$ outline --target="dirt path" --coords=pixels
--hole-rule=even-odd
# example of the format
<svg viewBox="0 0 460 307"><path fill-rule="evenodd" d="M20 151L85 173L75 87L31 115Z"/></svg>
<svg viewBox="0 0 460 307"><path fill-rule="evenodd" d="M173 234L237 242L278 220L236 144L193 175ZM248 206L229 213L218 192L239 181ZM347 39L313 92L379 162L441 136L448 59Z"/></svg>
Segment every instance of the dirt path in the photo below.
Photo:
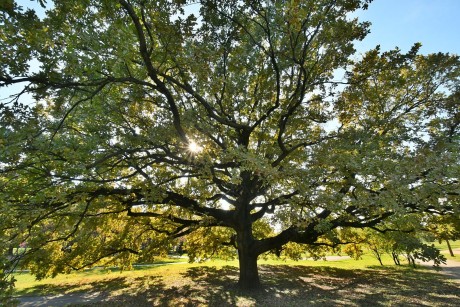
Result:
<svg viewBox="0 0 460 307"><path fill-rule="evenodd" d="M454 249L453 251L456 256L457 259L455 261L451 260L447 260L447 261L446 265L441 265L442 269L443 267L442 273L443 273L448 276L449 276L449 278L454 280L455 282L460 283L460 249ZM445 251L443 252L447 252L449 251Z"/></svg>
<svg viewBox="0 0 460 307"><path fill-rule="evenodd" d="M455 282L460 283L460 262L457 261L447 260L447 264L440 267L444 268L443 269L441 272L449 277L449 279L453 279Z"/></svg>
<svg viewBox="0 0 460 307"><path fill-rule="evenodd" d="M26 296L17 298L20 300L19 307L58 306L65 306L69 304L83 304L99 302L103 301L107 299L107 295L97 292L91 292L87 293L78 293L66 294L43 296Z"/></svg>
<svg viewBox="0 0 460 307"><path fill-rule="evenodd" d="M454 249L453 251L456 256L457 259L453 260L447 260L445 265L440 265L441 271L439 272L445 275L449 277L448 278L458 283L460 283L460 249ZM425 263L421 263L421 265L432 266L433 264L432 262L429 262ZM442 251L447 254L448 250Z"/></svg>

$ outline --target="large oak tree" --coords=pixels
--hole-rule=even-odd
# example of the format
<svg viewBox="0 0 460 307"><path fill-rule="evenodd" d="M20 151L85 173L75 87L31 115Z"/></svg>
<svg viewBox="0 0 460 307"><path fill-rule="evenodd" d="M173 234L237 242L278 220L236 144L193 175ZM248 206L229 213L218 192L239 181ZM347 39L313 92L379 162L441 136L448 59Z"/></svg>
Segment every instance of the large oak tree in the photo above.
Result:
<svg viewBox="0 0 460 307"><path fill-rule="evenodd" d="M28 247L21 259L39 278L101 263L125 265L161 254L181 237L192 259L236 250L240 266L240 286L258 286L257 258L267 252L283 253L283 248L329 246L347 243L347 228L370 228L386 230L386 220L417 214L459 214L459 75L459 56L446 54L419 55L417 43L407 54L397 49L383 52L378 47L364 54L356 54L353 43L366 37L370 25L353 17L353 11L366 8L370 0L215 1L81 0L55 0L41 20L32 10L22 10L11 0L2 4L0 19L0 88L4 90L20 89L1 104L0 223L5 254L24 241Z"/></svg>

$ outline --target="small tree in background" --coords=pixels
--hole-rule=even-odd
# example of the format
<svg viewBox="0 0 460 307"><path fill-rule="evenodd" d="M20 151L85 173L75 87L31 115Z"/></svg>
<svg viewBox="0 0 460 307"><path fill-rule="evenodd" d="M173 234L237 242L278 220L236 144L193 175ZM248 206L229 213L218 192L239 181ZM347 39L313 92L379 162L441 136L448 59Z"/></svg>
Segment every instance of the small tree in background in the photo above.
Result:
<svg viewBox="0 0 460 307"><path fill-rule="evenodd" d="M441 264L445 264L446 260L445 256L441 254L440 250L434 247L434 245L429 245L423 242L418 238L412 234L403 233L399 232L396 232L391 234L388 238L390 240L391 244L390 250L395 264L400 265L399 256L401 254L405 256L409 264L415 268L416 266L415 260L420 260L423 262L434 261L434 266L438 266Z"/></svg>
<svg viewBox="0 0 460 307"><path fill-rule="evenodd" d="M448 247L449 252L450 256L455 257L454 253L450 244L450 240L454 241L460 239L460 217L453 215L447 216L431 216L428 220L427 224L427 228L430 233L434 234L435 238L441 243L445 241Z"/></svg>
<svg viewBox="0 0 460 307"><path fill-rule="evenodd" d="M379 261L380 265L382 265L383 267L382 257L384 254L389 252L390 250L391 242L388 237L381 233L375 231L369 230L365 232L365 238L366 246L371 252L375 258Z"/></svg>

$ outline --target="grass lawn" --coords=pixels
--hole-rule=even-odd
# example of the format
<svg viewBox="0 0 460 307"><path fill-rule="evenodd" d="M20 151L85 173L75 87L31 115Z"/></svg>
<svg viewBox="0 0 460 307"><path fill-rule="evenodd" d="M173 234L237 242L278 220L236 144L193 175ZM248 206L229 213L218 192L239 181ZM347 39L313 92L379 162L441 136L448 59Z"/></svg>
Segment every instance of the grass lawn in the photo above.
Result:
<svg viewBox="0 0 460 307"><path fill-rule="evenodd" d="M93 303L93 306L457 306L460 299L460 284L450 281L430 268L421 267L415 270L407 266L393 266L389 257L384 259L385 267L379 266L377 260L368 255L361 260L308 261L259 260L259 268L263 287L256 291L243 291L237 288L238 270L236 261L212 261L201 264L180 263L167 265L163 263L148 267L138 267L131 271L122 272L115 270L95 269L36 282L28 273L17 274L17 295L57 294L83 292L97 292L103 302Z"/></svg>
<svg viewBox="0 0 460 307"><path fill-rule="evenodd" d="M434 244L438 249L443 250L447 250L448 248L447 243L444 241L443 241L440 243L436 241L431 244ZM455 240L457 241L449 241L450 245L451 245L452 249L460 249L460 240Z"/></svg>
<svg viewBox="0 0 460 307"><path fill-rule="evenodd" d="M443 241L440 243L436 242L438 241L431 243L434 244L436 248L440 249L447 259L453 260L460 261L460 240L455 240L457 241L449 241L449 242L454 253L454 257L450 256L448 249L447 243L444 241Z"/></svg>

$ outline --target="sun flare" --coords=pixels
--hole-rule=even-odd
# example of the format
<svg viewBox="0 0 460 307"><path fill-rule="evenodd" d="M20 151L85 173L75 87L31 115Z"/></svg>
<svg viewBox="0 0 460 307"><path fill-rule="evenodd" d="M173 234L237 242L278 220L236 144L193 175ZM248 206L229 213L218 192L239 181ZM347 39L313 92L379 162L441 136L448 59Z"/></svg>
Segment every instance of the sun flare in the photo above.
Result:
<svg viewBox="0 0 460 307"><path fill-rule="evenodd" d="M190 144L189 142L188 148L189 152L196 154L202 151L204 149L194 141L190 141Z"/></svg>

